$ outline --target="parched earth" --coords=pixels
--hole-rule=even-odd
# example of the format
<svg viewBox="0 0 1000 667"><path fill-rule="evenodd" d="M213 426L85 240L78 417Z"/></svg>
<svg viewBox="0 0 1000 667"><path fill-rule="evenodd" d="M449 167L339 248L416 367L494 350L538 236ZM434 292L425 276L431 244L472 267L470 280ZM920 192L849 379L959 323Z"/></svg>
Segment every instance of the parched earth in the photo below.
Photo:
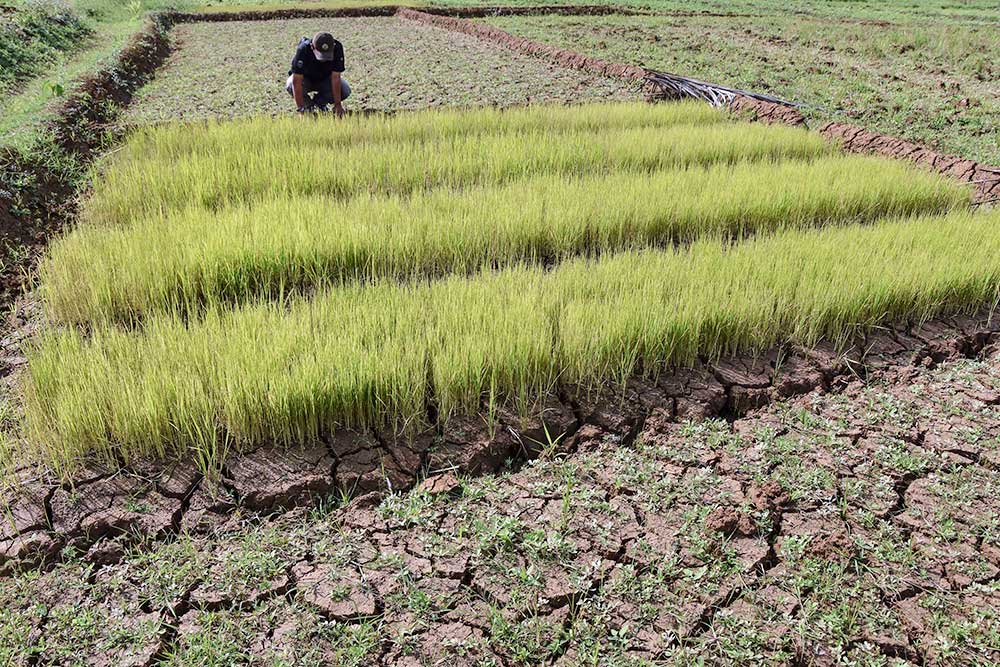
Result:
<svg viewBox="0 0 1000 667"><path fill-rule="evenodd" d="M13 524L53 527L22 532L28 540L60 540L43 568L11 563L0 585L0 664L265 665L639 665L643 664L984 665L1000 662L1000 351L995 326L964 320L872 335L840 357L820 350L715 365L632 384L618 401L550 398L546 435L508 415L496 429L456 425L412 457L431 475L409 492L384 493L384 485L413 481L402 448L375 435L342 436L313 451L261 452L233 460L215 491L181 470L159 475L150 494L136 494L137 470L48 489L41 505L14 504Z"/></svg>
<svg viewBox="0 0 1000 667"><path fill-rule="evenodd" d="M176 50L152 83L141 91L127 113L129 123L287 113L293 109L284 87L294 48L300 38L327 29L344 43L347 69L344 75L354 90L346 105L347 110L385 111L406 110L440 106L508 106L547 102L581 102L602 99L620 100L639 97L639 86L608 78L585 74L493 46L477 39L405 19L372 17L368 18L328 18L184 24L176 26L172 33Z"/></svg>

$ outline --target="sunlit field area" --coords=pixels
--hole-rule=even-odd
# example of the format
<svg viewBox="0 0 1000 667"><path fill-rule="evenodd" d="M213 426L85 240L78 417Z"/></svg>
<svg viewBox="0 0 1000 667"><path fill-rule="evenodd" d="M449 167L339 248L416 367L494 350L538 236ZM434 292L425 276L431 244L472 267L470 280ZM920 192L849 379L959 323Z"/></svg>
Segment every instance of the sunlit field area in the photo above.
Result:
<svg viewBox="0 0 1000 667"><path fill-rule="evenodd" d="M1000 177L997 0L596 0L595 4L474 0L162 0L0 0L0 548L0 667L743 667L981 667L1000 664ZM341 42L350 94L340 113L299 113L285 83L318 31ZM749 92L734 99L713 83Z"/></svg>
<svg viewBox="0 0 1000 667"><path fill-rule="evenodd" d="M401 431L426 426L428 400L441 421L501 404L528 411L534 400L561 385L590 388L620 385L635 373L655 374L669 366L793 342L839 341L865 327L979 307L995 295L1000 266L995 216L973 212L968 187L899 163L845 155L804 129L743 124L702 106L624 104L615 106L436 112L352 119L346 123L317 120L318 144L302 162L290 121L165 126L143 131L106 163L79 227L56 242L41 271L45 308L56 327L42 338L31 355L26 400L29 441L43 460L65 470L90 452L124 462L145 456L195 458L206 468L219 465L225 454L272 441L290 445L312 442L333 424L357 429L391 427Z"/></svg>

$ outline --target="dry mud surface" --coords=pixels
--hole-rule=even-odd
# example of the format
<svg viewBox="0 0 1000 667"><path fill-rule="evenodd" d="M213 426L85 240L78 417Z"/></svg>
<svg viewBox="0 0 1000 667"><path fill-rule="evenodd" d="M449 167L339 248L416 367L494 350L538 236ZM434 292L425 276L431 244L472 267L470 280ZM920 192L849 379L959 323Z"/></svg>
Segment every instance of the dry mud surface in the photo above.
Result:
<svg viewBox="0 0 1000 667"><path fill-rule="evenodd" d="M400 18L367 18L361 17L187 24L174 27L175 51L154 82L145 88L127 114L131 122L230 117L293 112L292 104L284 89L291 58L299 38L327 29L344 43L347 69L344 75L354 90L345 107L349 110L378 111L410 110L436 106L521 105L533 102L581 102L602 99L620 100L637 97L638 85L581 72L496 48L472 37ZM245 44L239 52L224 52L219 49L220 41Z"/></svg>
<svg viewBox="0 0 1000 667"><path fill-rule="evenodd" d="M0 588L0 659L15 664L66 664L87 655L102 664L608 664L743 664L986 665L1000 659L1000 355L996 326L965 320L879 333L840 356L821 350L710 365L650 382L635 381L616 401L552 396L544 419L551 435L508 414L492 433L473 419L406 446L378 434L345 435L306 451L259 451L231 461L221 486L212 488L187 469L94 473L72 486L28 483L36 502L14 501L0 543L0 554L53 561L39 570L11 561ZM420 469L430 475L409 492L384 494L416 482Z"/></svg>

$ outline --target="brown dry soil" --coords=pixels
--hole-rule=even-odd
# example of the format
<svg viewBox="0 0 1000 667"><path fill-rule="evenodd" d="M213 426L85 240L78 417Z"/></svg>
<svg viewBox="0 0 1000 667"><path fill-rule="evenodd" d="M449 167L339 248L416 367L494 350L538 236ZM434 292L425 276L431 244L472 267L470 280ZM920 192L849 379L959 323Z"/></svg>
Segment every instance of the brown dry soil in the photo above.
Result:
<svg viewBox="0 0 1000 667"><path fill-rule="evenodd" d="M0 553L53 561L41 569L10 561L0 585L0 664L336 665L717 664L987 665L1000 661L1000 325L967 318L871 335L840 356L823 349L713 364L647 381L636 380L614 399L551 397L545 426L505 415L492 431L472 420L405 446L377 434L345 434L307 451L259 451L231 461L221 485L213 488L186 469L94 473L71 486L25 481L32 499L15 500L0 542ZM429 474L415 489L400 493L422 470Z"/></svg>
<svg viewBox="0 0 1000 667"><path fill-rule="evenodd" d="M176 50L155 80L140 93L128 114L129 122L142 122L289 113L294 109L284 87L292 54L299 39L322 29L331 31L344 43L347 69L344 75L354 90L345 106L348 110L387 111L418 109L438 106L521 105L534 102L582 102L600 99L624 100L638 96L638 84L580 72L492 46L473 37L398 18L366 18L362 17L209 23L178 25L173 32ZM246 45L240 51L220 52L221 41Z"/></svg>

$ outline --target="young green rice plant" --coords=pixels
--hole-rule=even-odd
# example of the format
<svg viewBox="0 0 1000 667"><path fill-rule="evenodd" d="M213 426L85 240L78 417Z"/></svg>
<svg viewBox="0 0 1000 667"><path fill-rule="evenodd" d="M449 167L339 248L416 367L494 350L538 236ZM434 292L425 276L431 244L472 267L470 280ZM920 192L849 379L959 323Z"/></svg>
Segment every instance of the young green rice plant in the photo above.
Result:
<svg viewBox="0 0 1000 667"><path fill-rule="evenodd" d="M130 321L161 309L195 314L207 305L235 303L355 281L436 276L528 262L554 263L575 255L690 242L705 235L736 238L790 228L872 221L883 217L942 211L969 203L969 189L956 182L894 161L865 157L834 156L809 162L751 162L645 173L586 176L541 175L504 185L383 197L364 195L343 201L299 196L281 197L213 212L197 206L161 217L144 218L125 226L85 226L56 242L40 270L45 301L51 315L62 322Z"/></svg>
<svg viewBox="0 0 1000 667"><path fill-rule="evenodd" d="M254 117L246 119L187 124L168 124L135 133L116 160L122 163L148 161L172 163L198 155L209 155L221 160L242 158L249 137L253 137L254 149L261 152L296 150L307 154L317 147L340 149L358 145L385 142L437 142L446 138L482 135L497 135L510 132L546 132L552 134L644 128L707 125L732 122L728 116L700 102L686 102L652 105L640 102L594 105L542 105L516 108L450 109L434 109L395 115L348 116L339 120L321 116L305 127L301 118Z"/></svg>
<svg viewBox="0 0 1000 667"><path fill-rule="evenodd" d="M141 455L200 457L203 466L216 466L227 450L274 442L287 444L308 441L339 425L364 426L421 422L430 396L444 418L491 401L520 403L557 383L603 387L639 371L650 373L697 358L763 349L788 340L809 345L822 338L840 341L856 330L906 318L920 319L997 302L1000 279L1000 212L977 214L966 211L874 225L787 231L736 243L702 238L687 246L570 260L549 271L531 265L431 282L345 286L285 305L265 303L234 310L212 307L199 322L189 323L174 315L154 315L139 332L98 326L88 339L73 329L47 333L30 354L26 395L26 432L40 458L63 469L90 453L130 460Z"/></svg>
<svg viewBox="0 0 1000 667"><path fill-rule="evenodd" d="M448 137L428 142L390 141L344 147L323 146L306 151L297 147L259 147L259 137L247 136L232 149L237 157L223 160L212 154L194 155L182 161L144 160L113 162L98 183L83 215L90 224L121 225L196 205L215 210L227 205L265 202L276 197L295 195L341 198L362 194L406 194L436 186L455 187L504 183L538 174L611 174L621 171L649 171L674 167L736 162L747 159L809 159L835 152L819 135L796 128L743 124L714 124L553 133L540 130ZM326 218L329 212L317 207L310 212L318 219Z"/></svg>
<svg viewBox="0 0 1000 667"><path fill-rule="evenodd" d="M137 366L144 370L120 381L118 400L109 394L89 400L80 395L74 414L62 413L49 426L77 443L72 450L48 450L56 467L65 467L76 453L91 450L110 457L114 442L145 441L145 449L157 457L197 454L201 462L217 461L224 450L267 439L282 443L304 442L318 438L334 421L361 426L378 420L380 415L412 416L423 410L426 381L425 308L411 291L386 285L334 291L315 303L315 308L303 304L286 314L279 306L259 306L240 312L213 311L187 336L185 322L169 316L148 323L139 346L131 335L113 328L94 330L89 339L72 329L45 341L35 371L55 381L33 396L44 401L82 384L61 374L62 363L75 359L94 381L118 367ZM143 362L151 344L165 354L184 337L192 347L170 369ZM241 339L228 355L213 347L219 338ZM86 361L86 350L99 348L112 353L94 365ZM273 430L283 420L288 431ZM107 401L122 401L118 409ZM409 339L414 345L398 344Z"/></svg>

